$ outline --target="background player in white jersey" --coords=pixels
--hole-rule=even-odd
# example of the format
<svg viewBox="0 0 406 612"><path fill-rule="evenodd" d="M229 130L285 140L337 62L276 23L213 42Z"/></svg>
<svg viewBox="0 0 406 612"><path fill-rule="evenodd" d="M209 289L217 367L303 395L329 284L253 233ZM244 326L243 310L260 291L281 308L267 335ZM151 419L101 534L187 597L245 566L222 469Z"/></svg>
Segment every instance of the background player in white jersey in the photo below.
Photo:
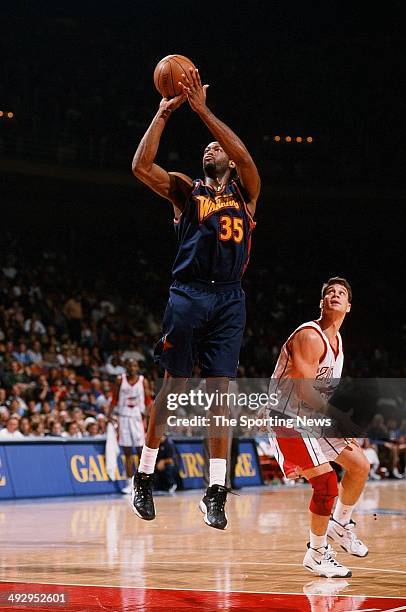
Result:
<svg viewBox="0 0 406 612"><path fill-rule="evenodd" d="M314 488L310 506L310 541L303 563L304 567L321 576L332 577L351 577L351 571L334 560L334 552L327 543L327 535L349 553L361 557L365 557L369 550L355 535L353 528L355 524L351 519L352 511L361 494L368 476L369 464L359 446L352 439L313 437L307 433L278 427L273 429L275 436L271 440L279 464L287 477L304 476ZM352 290L347 280L339 277L330 278L323 286L320 305L321 315L318 320L302 324L291 334L282 348L271 382L273 392L278 388L281 392L281 402L277 409L290 417L299 414L308 415L312 412L326 413L330 396L341 375L343 364L343 348L339 330L346 315L351 310ZM344 468L345 472L339 487L336 474L329 461L334 461ZM334 513L330 516L337 494L338 499ZM291 389L286 393L289 384Z"/></svg>
<svg viewBox="0 0 406 612"><path fill-rule="evenodd" d="M143 416L145 413L145 400L149 395L149 387L148 382L143 375L139 375L139 366L136 360L130 359L125 362L127 372L117 377L111 409L117 407L119 423L119 444L123 449L125 456L125 465L127 477L129 479L128 486L121 490L124 494L131 492L131 480L134 474L134 465L133 456L134 448L139 458L145 441L145 430Z"/></svg>

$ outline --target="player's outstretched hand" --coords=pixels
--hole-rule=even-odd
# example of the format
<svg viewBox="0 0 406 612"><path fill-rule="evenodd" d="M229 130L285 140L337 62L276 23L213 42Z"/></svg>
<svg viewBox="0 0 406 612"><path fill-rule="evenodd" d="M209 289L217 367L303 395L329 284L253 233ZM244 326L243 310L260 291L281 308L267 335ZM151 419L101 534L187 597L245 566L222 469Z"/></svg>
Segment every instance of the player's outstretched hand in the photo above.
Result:
<svg viewBox="0 0 406 612"><path fill-rule="evenodd" d="M186 94L182 94L175 97L169 99L167 98L163 98L160 103L160 110L163 111L172 112L181 106L186 100Z"/></svg>
<svg viewBox="0 0 406 612"><path fill-rule="evenodd" d="M202 111L206 108L206 92L209 85L202 85L198 69L190 68L188 72L182 75L182 81L178 82L181 85L189 103L193 111L198 113Z"/></svg>

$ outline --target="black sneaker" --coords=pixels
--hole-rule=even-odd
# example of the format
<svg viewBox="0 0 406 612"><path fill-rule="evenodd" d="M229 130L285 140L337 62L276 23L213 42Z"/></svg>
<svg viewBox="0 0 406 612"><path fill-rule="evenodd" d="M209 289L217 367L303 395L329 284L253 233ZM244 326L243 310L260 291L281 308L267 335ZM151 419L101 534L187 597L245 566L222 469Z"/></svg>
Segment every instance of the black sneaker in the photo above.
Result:
<svg viewBox="0 0 406 612"><path fill-rule="evenodd" d="M154 474L146 474L138 471L133 478L132 504L132 508L135 514L142 519L147 520L153 520L156 516L152 492L154 478Z"/></svg>
<svg viewBox="0 0 406 612"><path fill-rule="evenodd" d="M207 488L206 492L199 505L200 510L204 513L204 520L206 524L212 527L223 530L227 528L227 516L225 510L225 505L227 498L227 493L231 491L227 487L215 484Z"/></svg>

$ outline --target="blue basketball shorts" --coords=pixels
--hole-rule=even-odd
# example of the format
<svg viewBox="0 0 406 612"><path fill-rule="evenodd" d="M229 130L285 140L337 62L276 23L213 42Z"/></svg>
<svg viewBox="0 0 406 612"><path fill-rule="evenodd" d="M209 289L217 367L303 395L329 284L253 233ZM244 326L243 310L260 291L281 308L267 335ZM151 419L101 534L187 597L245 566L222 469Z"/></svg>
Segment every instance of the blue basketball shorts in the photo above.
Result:
<svg viewBox="0 0 406 612"><path fill-rule="evenodd" d="M195 365L201 366L201 377L236 377L246 318L245 295L240 282L210 284L199 281L184 283L175 280L170 289L170 294L163 320L163 336L155 347L154 355L157 362L173 376L190 378Z"/></svg>

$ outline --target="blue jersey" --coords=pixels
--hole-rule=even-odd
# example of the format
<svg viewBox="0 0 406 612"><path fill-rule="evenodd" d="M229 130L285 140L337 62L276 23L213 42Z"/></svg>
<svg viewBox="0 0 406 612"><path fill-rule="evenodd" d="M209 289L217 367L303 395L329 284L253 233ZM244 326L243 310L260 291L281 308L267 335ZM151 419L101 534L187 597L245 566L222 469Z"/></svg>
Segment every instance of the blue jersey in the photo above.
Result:
<svg viewBox="0 0 406 612"><path fill-rule="evenodd" d="M180 218L174 222L177 235L179 248L172 269L173 279L185 282L198 281L233 282L241 279L249 261L252 234L255 224L248 210L241 185L238 180L229 181L219 192L212 187L204 184L201 179L193 181L193 187Z"/></svg>

